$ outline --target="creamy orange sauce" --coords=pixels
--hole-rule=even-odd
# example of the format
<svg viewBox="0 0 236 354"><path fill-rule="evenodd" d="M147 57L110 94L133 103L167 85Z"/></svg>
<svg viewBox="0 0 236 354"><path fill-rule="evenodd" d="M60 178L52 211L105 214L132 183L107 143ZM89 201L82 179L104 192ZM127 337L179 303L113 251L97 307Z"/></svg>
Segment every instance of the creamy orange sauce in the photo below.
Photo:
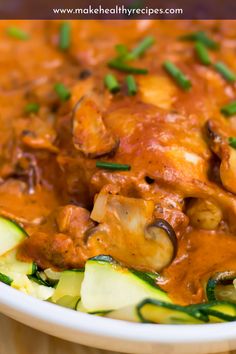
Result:
<svg viewBox="0 0 236 354"><path fill-rule="evenodd" d="M178 253L172 264L161 272L160 283L177 302L187 304L204 300L204 283L215 271L236 270L236 200L234 192L234 170L227 170L234 159L227 159L231 152L227 144L227 137L236 135L236 116L226 119L220 112L221 107L236 98L236 84L229 83L211 67L203 66L196 57L193 43L177 40L182 35L202 29L221 46L219 51L208 51L212 61L222 61L236 73L235 49L236 21L71 21L71 44L68 51L62 52L58 46L60 21L0 21L0 34L0 213L19 222L29 232L29 237L22 245L18 256L24 259L34 259L41 268L52 267L58 269L82 267L89 257L102 253L110 254L129 266L152 271L157 269L142 259L153 256L153 248L146 245L143 238L128 233L117 218L113 208L100 222L90 217L95 197L101 190L120 196L153 203L152 215L147 216L146 223L160 217L172 224L178 239ZM132 62L133 66L149 69L148 75L136 76L139 92L133 97L128 96L124 81L126 74L108 69L107 62L116 56L115 45L124 43L130 50L148 35L154 35L156 42L142 57ZM192 228L187 213L189 198L209 200L221 210L222 218L215 230L204 230L200 227ZM173 61L192 81L192 89L187 92L182 91L164 70L162 65L165 60ZM131 171L117 172L96 168L96 160L103 160L131 165ZM121 91L114 96L104 87L104 75L113 72L121 84ZM212 147L206 135L205 125L209 120L213 121L214 129L222 138L222 147ZM6 33L7 26L17 26L29 33L29 40L22 41L9 37ZM65 102L60 101L53 88L56 82L62 82L71 92L71 98ZM82 97L90 98L92 110L88 115L88 108L75 114L75 107ZM41 105L37 114L25 114L25 105L33 101ZM97 127L90 131L92 118ZM97 224L102 224L102 230L96 231ZM220 172L221 160L225 163Z"/></svg>

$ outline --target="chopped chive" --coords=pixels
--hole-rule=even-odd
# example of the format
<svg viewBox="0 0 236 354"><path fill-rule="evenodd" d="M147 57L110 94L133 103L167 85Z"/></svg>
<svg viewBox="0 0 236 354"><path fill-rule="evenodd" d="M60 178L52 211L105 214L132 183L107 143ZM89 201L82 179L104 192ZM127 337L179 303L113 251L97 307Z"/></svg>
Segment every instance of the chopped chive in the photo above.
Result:
<svg viewBox="0 0 236 354"><path fill-rule="evenodd" d="M107 74L104 79L105 86L106 86L111 93L115 93L119 91L120 90L120 86L115 76L111 74Z"/></svg>
<svg viewBox="0 0 236 354"><path fill-rule="evenodd" d="M100 161L96 161L96 166L97 168L101 168L115 170L129 171L131 168L131 166L127 164L123 164L108 162Z"/></svg>
<svg viewBox="0 0 236 354"><path fill-rule="evenodd" d="M149 36L145 38L131 51L131 52L128 56L128 58L129 60L138 58L143 55L146 51L148 49L154 44L155 40L153 36Z"/></svg>
<svg viewBox="0 0 236 354"><path fill-rule="evenodd" d="M126 46L122 44L119 44L115 46L115 48L119 56L120 57L124 57L128 54L128 50Z"/></svg>
<svg viewBox="0 0 236 354"><path fill-rule="evenodd" d="M233 148L236 149L236 137L229 137L228 140L229 145Z"/></svg>
<svg viewBox="0 0 236 354"><path fill-rule="evenodd" d="M227 117L228 117L232 116L236 114L236 101L234 101L226 105L221 108L221 113Z"/></svg>
<svg viewBox="0 0 236 354"><path fill-rule="evenodd" d="M25 112L29 114L32 113L36 113L38 112L40 107L38 103L31 102L33 103L28 103L25 107Z"/></svg>
<svg viewBox="0 0 236 354"><path fill-rule="evenodd" d="M70 23L66 22L64 23L62 23L60 27L59 40L59 48L62 50L67 50L69 48L71 40L71 27Z"/></svg>
<svg viewBox="0 0 236 354"><path fill-rule="evenodd" d="M179 38L180 40L191 41L196 41L200 42L210 49L215 50L219 48L219 44L210 38L209 38L205 32L201 31L197 31L197 32L190 33L182 36Z"/></svg>
<svg viewBox="0 0 236 354"><path fill-rule="evenodd" d="M218 62L214 64L214 68L219 72L226 81L230 82L234 82L236 79L236 75L222 62Z"/></svg>
<svg viewBox="0 0 236 354"><path fill-rule="evenodd" d="M30 38L29 37L28 33L27 33L23 30L21 28L15 27L11 26L13 27L8 27L6 30L7 34L12 37L16 39L22 40L26 40Z"/></svg>
<svg viewBox="0 0 236 354"><path fill-rule="evenodd" d="M137 85L135 80L133 76L132 75L128 75L126 78L126 81L128 90L128 94L131 95L135 95L137 92Z"/></svg>
<svg viewBox="0 0 236 354"><path fill-rule="evenodd" d="M148 70L146 69L134 67L132 67L119 60L115 59L114 59L109 62L108 61L108 66L111 68L124 72L134 74L147 74L148 72Z"/></svg>
<svg viewBox="0 0 236 354"><path fill-rule="evenodd" d="M10 286L13 281L13 279L6 275L2 273L0 273L0 282L6 283L5 284Z"/></svg>
<svg viewBox="0 0 236 354"><path fill-rule="evenodd" d="M183 90L188 90L190 89L192 85L191 82L180 69L177 68L173 63L169 61L165 61L163 64L163 66L165 69L172 77Z"/></svg>
<svg viewBox="0 0 236 354"><path fill-rule="evenodd" d="M211 60L208 54L208 52L205 46L202 42L196 42L195 46L195 50L198 57L198 58L203 65L207 65L206 66L211 64Z"/></svg>
<svg viewBox="0 0 236 354"><path fill-rule="evenodd" d="M57 83L54 85L54 89L57 94L62 101L65 101L69 99L71 95L69 90L65 86L63 83Z"/></svg>

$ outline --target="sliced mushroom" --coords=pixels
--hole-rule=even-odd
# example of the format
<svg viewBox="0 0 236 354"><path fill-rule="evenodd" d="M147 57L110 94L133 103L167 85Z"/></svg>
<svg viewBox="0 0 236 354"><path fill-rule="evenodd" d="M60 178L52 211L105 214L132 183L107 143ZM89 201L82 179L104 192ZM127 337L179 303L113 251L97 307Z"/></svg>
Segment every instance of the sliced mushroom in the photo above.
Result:
<svg viewBox="0 0 236 354"><path fill-rule="evenodd" d="M215 230L218 226L222 219L222 212L220 208L213 202L209 200L203 199L195 199L191 200L187 208L187 212L186 212L190 220L191 225L195 226L193 227L209 230Z"/></svg>
<svg viewBox="0 0 236 354"><path fill-rule="evenodd" d="M91 158L95 158L106 154L110 154L114 152L118 146L119 142L108 130L105 125L103 121L102 115L95 101L90 98L82 98L78 103L74 109L73 124L73 141L75 148L84 153L87 157Z"/></svg>
<svg viewBox="0 0 236 354"><path fill-rule="evenodd" d="M177 238L174 230L170 224L166 221L162 219L156 219L155 222L149 225L145 229L145 239L155 241L158 246L159 252L158 259L160 263L160 267L163 268L171 263L175 257L177 252Z"/></svg>
<svg viewBox="0 0 236 354"><path fill-rule="evenodd" d="M209 140L209 144L212 151L219 157L221 161L220 168L220 178L223 185L227 190L235 194L236 194L236 186L235 182L236 178L236 150L230 147L228 143L228 137L226 133L219 127L218 127L216 123L212 121L208 121L206 126Z"/></svg>
<svg viewBox="0 0 236 354"><path fill-rule="evenodd" d="M100 224L94 228L87 240L87 247L92 257L98 254L108 254L126 264L133 267L144 270L159 271L168 265L175 255L177 243L175 233L169 223L161 219L154 220L154 216L155 206L153 201L126 197L118 195L104 194L104 190L97 197L91 217Z"/></svg>

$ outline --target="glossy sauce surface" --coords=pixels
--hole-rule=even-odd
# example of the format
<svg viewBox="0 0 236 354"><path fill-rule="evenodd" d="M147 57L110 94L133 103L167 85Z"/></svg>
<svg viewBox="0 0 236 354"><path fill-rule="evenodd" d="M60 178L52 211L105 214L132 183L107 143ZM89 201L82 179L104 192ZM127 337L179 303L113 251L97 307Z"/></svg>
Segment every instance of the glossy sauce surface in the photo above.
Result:
<svg viewBox="0 0 236 354"><path fill-rule="evenodd" d="M71 44L68 51L62 52L58 46L60 21L1 21L0 26L0 105L0 159L0 213L21 223L29 233L29 237L21 247L19 255L22 259L34 259L41 268L52 267L58 269L82 267L87 258L102 253L109 254L129 266L150 271L156 271L145 259L153 256L155 250L126 226L140 214L140 220L135 224L137 228L161 217L172 225L178 238L178 252L174 262L161 272L160 283L177 302L184 304L198 302L204 299L204 284L209 277L217 271L236 270L236 204L233 169L228 175L227 166L232 164L226 157L233 153L226 143L228 137L236 135L236 116L226 119L220 112L221 107L236 98L236 87L234 83L229 83L211 67L204 66L197 59L193 43L181 41L177 37L194 31L203 30L220 45L220 50L208 52L213 61L222 61L236 73L236 22L232 21L77 21L71 22ZM130 50L149 34L155 37L155 44L140 58L131 63L135 67L148 68L148 75L135 75L139 90L136 96L128 96L124 81L126 74L109 69L106 63L116 55L114 45L125 44ZM221 210L222 219L215 230L207 230L191 226L187 211L190 199L209 200ZM111 195L126 197L110 204L108 214L98 220L90 216L97 194L102 191ZM191 79L192 87L188 92L182 91L163 69L165 59L173 62ZM210 145L205 126L208 121L213 122L214 130L220 135L223 142L218 155L215 148ZM123 172L95 168L97 160L129 164L132 170ZM121 83L121 91L113 96L104 86L104 75L113 72ZM24 29L31 37L23 42L6 35L6 28L14 25ZM61 81L71 92L71 99L62 103L55 93L54 84ZM38 114L25 114L25 105L30 102L36 102L41 106ZM82 125L94 117L96 131ZM226 159L226 174L219 172L220 161ZM125 216L122 212L128 208L131 218L124 224ZM117 219L117 202L121 211ZM79 101L82 108L74 110ZM96 229L98 223L103 229Z"/></svg>

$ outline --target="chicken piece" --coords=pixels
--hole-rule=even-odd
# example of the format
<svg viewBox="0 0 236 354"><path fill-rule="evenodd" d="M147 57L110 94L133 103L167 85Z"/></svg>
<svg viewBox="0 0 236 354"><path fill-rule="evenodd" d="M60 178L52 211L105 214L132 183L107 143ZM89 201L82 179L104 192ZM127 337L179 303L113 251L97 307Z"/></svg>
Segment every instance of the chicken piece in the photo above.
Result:
<svg viewBox="0 0 236 354"><path fill-rule="evenodd" d="M166 109L170 109L175 100L177 88L173 83L168 77L164 76L148 76L144 76L139 78L138 82L142 101L149 104L152 104L160 108Z"/></svg>
<svg viewBox="0 0 236 354"><path fill-rule="evenodd" d="M83 98L78 104L75 108L74 114L73 125L73 141L76 148L90 158L94 158L108 154L110 154L114 152L118 146L118 140L113 137L113 136L106 127L103 121L101 113L98 108L96 104L92 99L88 98Z"/></svg>

